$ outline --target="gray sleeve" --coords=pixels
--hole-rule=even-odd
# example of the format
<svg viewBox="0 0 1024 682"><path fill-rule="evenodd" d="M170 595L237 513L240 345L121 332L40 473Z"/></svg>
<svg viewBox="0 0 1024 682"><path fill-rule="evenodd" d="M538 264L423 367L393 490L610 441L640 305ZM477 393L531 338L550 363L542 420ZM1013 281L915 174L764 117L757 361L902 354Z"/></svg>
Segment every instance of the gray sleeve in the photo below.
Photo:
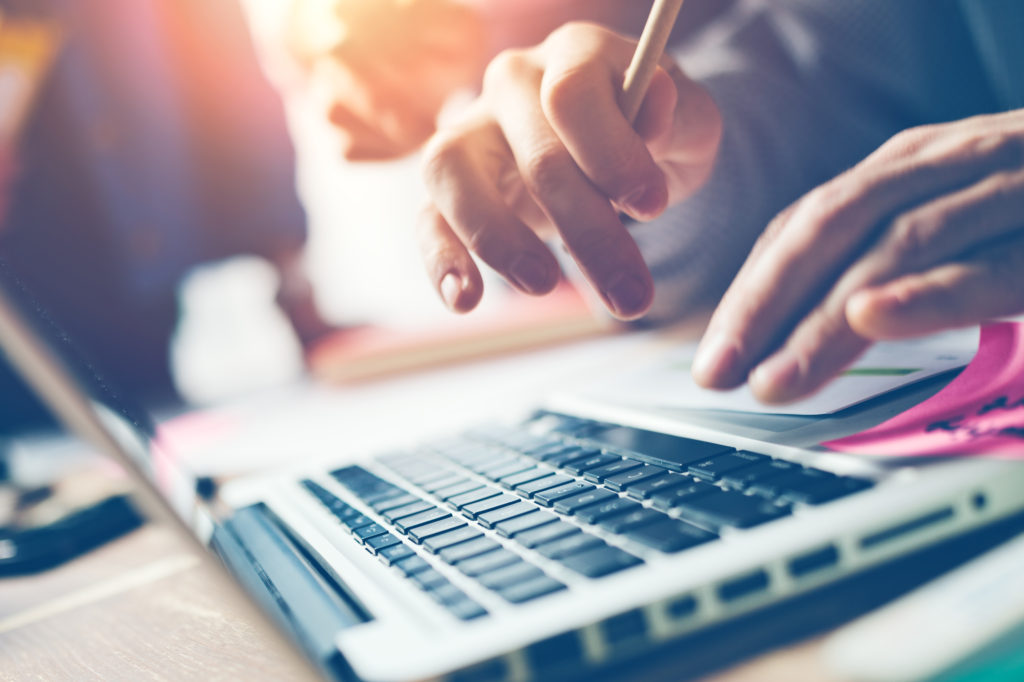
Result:
<svg viewBox="0 0 1024 682"><path fill-rule="evenodd" d="M953 0L763 0L745 4L706 35L700 44L688 46L677 56L688 73L706 86L720 108L724 122L723 140L711 179L698 194L672 208L654 223L634 226L633 232L655 276L657 291L649 321L668 321L712 305L730 282L759 233L775 214L807 191L850 167L899 130L927 122L965 117L989 99L958 6Z"/></svg>

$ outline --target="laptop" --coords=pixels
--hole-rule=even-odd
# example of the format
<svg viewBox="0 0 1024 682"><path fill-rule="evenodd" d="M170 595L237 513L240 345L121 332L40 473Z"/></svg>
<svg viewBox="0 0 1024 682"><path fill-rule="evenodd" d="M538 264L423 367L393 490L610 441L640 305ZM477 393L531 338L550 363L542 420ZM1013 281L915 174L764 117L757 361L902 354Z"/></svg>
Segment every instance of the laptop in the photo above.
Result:
<svg viewBox="0 0 1024 682"><path fill-rule="evenodd" d="M826 418L745 417L633 408L573 395L555 399L521 420L478 428L357 462L341 453L336 463L237 481L212 504L197 493L196 481L155 445L148 420L75 357L74 347L7 276L0 279L0 348L62 423L124 464L140 482L139 501L154 516L170 520L219 559L246 593L325 677L385 682L416 680L543 680L584 678L702 631L814 591L907 554L1018 514L1024 509L1024 464L978 459L876 460L823 451L814 444L876 423L937 390L935 385L917 387ZM344 454L344 442L323 445Z"/></svg>

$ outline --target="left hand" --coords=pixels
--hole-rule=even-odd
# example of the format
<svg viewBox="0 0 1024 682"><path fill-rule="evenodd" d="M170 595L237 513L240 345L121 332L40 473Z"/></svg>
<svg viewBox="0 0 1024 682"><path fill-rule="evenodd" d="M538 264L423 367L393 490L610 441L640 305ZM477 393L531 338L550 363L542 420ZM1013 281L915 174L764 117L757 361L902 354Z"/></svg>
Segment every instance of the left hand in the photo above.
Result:
<svg viewBox="0 0 1024 682"><path fill-rule="evenodd" d="M776 217L764 232L711 319L693 366L694 379L710 388L731 388L748 379L753 393L765 403L789 402L813 392L852 363L873 341L909 337L974 324L986 319L1024 312L1024 109L911 129L896 135L857 166L804 196Z"/></svg>

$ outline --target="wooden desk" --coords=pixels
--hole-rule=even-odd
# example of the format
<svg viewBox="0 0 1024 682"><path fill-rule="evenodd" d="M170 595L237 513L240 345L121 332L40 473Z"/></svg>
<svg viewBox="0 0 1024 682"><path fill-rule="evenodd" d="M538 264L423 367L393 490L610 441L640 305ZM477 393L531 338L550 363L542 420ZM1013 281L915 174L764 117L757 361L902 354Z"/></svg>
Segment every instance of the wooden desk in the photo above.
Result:
<svg viewBox="0 0 1024 682"><path fill-rule="evenodd" d="M186 544L166 530L150 525L64 566L35 576L0 581L0 680L72 680L79 682L94 680L309 680L314 679L277 643L249 605L234 599L218 574L206 568ZM738 664L707 679L716 682L763 682L773 680L828 682L829 678L817 659L819 640L812 640ZM644 674L643 680L674 680L671 669Z"/></svg>

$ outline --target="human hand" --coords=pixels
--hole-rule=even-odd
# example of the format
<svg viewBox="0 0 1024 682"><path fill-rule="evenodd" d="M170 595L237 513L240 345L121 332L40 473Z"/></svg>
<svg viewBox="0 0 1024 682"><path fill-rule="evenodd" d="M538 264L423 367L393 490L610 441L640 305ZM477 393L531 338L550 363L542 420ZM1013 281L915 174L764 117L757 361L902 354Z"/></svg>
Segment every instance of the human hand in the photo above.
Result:
<svg viewBox="0 0 1024 682"><path fill-rule="evenodd" d="M692 368L695 380L710 388L731 388L748 379L753 393L766 403L788 402L815 391L849 364L874 340L902 338L971 325L989 318L1024 312L1024 109L907 130L893 137L857 166L811 192L782 212L766 229L712 317Z"/></svg>
<svg viewBox="0 0 1024 682"><path fill-rule="evenodd" d="M559 279L558 263L541 239L557 235L612 314L624 319L637 318L649 308L654 291L651 276L638 249L617 215L617 209L639 220L649 220L661 214L668 204L692 194L709 176L720 138L721 119L709 94L666 57L653 77L634 126L624 117L618 104L624 75L637 43L593 24L571 23L556 30L538 47L502 52L486 69L482 94L459 121L437 133L426 148L424 172L432 203L423 213L419 238L428 273L449 308L466 313L478 304L484 288L472 252L521 291L536 295L549 292Z"/></svg>
<svg viewBox="0 0 1024 682"><path fill-rule="evenodd" d="M371 160L397 157L415 150L434 132L436 118L445 100L454 90L476 83L483 69L486 52L483 22L473 9L455 0L306 0L296 3L290 18L289 43L292 53L309 73L312 84L327 101L327 116L341 135L343 155L350 160Z"/></svg>

